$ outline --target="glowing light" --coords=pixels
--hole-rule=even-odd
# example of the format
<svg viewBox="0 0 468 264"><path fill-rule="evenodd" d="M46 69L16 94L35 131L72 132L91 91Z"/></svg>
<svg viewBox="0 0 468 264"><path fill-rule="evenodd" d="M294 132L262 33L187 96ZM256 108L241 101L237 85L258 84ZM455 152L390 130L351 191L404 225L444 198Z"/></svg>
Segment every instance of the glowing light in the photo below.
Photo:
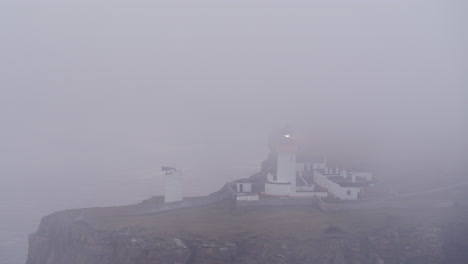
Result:
<svg viewBox="0 0 468 264"><path fill-rule="evenodd" d="M288 134L284 135L285 138L289 138L292 137Z"/></svg>

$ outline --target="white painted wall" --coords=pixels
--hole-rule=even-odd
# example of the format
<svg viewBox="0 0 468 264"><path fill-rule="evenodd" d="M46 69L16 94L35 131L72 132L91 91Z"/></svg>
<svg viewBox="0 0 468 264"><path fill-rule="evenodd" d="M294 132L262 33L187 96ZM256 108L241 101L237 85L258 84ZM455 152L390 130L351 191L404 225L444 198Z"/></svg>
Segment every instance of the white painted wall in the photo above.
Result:
<svg viewBox="0 0 468 264"><path fill-rule="evenodd" d="M247 195L243 196L237 196L236 199L240 201L255 201L259 200L259 196L257 195Z"/></svg>
<svg viewBox="0 0 468 264"><path fill-rule="evenodd" d="M277 186L270 184L265 186L265 192L269 194L278 195L288 195L291 193L295 192L296 186L296 145L292 142L284 142L277 145L277 163L276 180L272 181L272 183L289 183L288 185L282 184L277 184Z"/></svg>
<svg viewBox="0 0 468 264"><path fill-rule="evenodd" d="M296 170L296 157L295 152L293 156L293 161L290 165L290 181L291 185L290 189L292 193L296 192L297 183Z"/></svg>
<svg viewBox="0 0 468 264"><path fill-rule="evenodd" d="M296 162L296 156L294 152L290 151L279 151L277 154L277 180L274 182L283 183L288 183L288 182L292 183L293 178L295 182Z"/></svg>
<svg viewBox="0 0 468 264"><path fill-rule="evenodd" d="M236 183L236 190L237 192L241 192L241 185L242 187L242 192L245 193L250 193L252 191L252 187L251 183Z"/></svg>
<svg viewBox="0 0 468 264"><path fill-rule="evenodd" d="M268 183L269 182L265 183L265 193L271 195L276 195L289 196L291 193L291 184L282 184Z"/></svg>
<svg viewBox="0 0 468 264"><path fill-rule="evenodd" d="M167 204L167 202L171 202L182 201L183 199L182 183L181 174L179 171L176 171L169 174L164 175L165 185L165 191L164 200Z"/></svg>
<svg viewBox="0 0 468 264"><path fill-rule="evenodd" d="M324 188L327 189L330 194L335 197L340 199L347 200L355 200L358 198L358 194L361 190L360 188L352 187L343 187L336 183L328 179L326 176L319 172L315 171L314 174L315 183Z"/></svg>
<svg viewBox="0 0 468 264"><path fill-rule="evenodd" d="M290 195L292 196L290 197L298 197L296 198L305 197L319 197L323 198L328 196L328 193L326 192L298 192Z"/></svg>
<svg viewBox="0 0 468 264"><path fill-rule="evenodd" d="M315 187L312 185L307 185L303 186L297 186L296 189L297 192L304 191L309 191L309 192L314 190Z"/></svg>

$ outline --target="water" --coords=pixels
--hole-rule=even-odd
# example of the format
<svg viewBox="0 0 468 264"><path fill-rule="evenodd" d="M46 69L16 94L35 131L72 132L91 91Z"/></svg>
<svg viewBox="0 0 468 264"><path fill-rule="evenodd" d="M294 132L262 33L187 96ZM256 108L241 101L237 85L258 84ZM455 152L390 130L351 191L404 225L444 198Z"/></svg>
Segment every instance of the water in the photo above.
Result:
<svg viewBox="0 0 468 264"><path fill-rule="evenodd" d="M62 179L58 178L33 182L29 181L13 180L3 182L0 188L0 264L22 264L26 263L28 243L27 238L29 234L35 232L42 217L53 212L64 209L103 206L121 205L137 203L154 195L160 195L163 191L163 183L162 176L158 175L154 177L141 176L97 177L93 179ZM256 168L244 168L240 169L229 169L222 172L217 171L195 170L183 172L184 180L184 193L188 196L206 195L217 190L225 183L240 178L247 177L259 169Z"/></svg>

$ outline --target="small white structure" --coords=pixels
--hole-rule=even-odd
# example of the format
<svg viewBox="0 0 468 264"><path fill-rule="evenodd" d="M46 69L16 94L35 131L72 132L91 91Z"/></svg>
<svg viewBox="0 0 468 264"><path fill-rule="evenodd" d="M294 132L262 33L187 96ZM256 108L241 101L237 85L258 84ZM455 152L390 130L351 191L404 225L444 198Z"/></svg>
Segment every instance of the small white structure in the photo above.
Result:
<svg viewBox="0 0 468 264"><path fill-rule="evenodd" d="M181 171L177 171L175 168L167 167L163 167L163 171L165 172L164 176L165 186L165 190L164 201L165 203L181 201L183 200L182 182L181 175Z"/></svg>
<svg viewBox="0 0 468 264"><path fill-rule="evenodd" d="M239 193L248 193L252 192L252 184L250 183L236 183L236 192Z"/></svg>

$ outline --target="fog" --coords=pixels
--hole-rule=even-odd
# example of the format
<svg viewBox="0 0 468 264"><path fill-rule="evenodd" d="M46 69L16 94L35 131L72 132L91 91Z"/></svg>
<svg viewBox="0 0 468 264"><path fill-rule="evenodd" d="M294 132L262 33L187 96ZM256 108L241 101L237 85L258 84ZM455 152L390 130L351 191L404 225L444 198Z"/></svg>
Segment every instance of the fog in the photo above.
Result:
<svg viewBox="0 0 468 264"><path fill-rule="evenodd" d="M53 0L31 1L3 0L0 4L0 122L0 175L2 198L11 218L29 217L16 203L31 199L50 201L68 199L70 207L132 202L159 190L158 181L140 193L136 187L122 183L122 190L109 190L108 198L115 202L92 200L99 194L85 186L103 185L121 178L158 177L161 164L183 168L185 178L189 178L188 193L193 195L213 192L227 179L241 178L258 169L268 153L267 138L270 131L289 125L295 129L299 142L320 146L333 157L346 157L369 165L383 181L395 182L424 177L440 185L467 180L468 148L468 74L466 1L376 1L365 0L351 1L145 1L96 0L64 1ZM242 169L239 175L224 176L231 169ZM198 185L197 177L209 182L209 187Z"/></svg>

